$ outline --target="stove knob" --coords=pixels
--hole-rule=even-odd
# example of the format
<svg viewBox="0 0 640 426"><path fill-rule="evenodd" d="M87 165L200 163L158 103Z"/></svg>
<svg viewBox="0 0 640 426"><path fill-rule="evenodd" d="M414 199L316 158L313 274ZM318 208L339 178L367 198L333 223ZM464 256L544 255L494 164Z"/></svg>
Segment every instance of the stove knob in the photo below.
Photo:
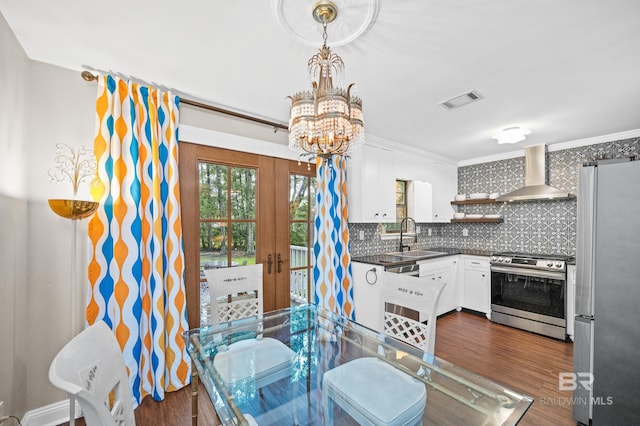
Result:
<svg viewBox="0 0 640 426"><path fill-rule="evenodd" d="M559 261L555 263L555 267L560 268L562 268L563 265L562 262Z"/></svg>
<svg viewBox="0 0 640 426"><path fill-rule="evenodd" d="M502 257L498 257L498 262L504 262L504 258Z"/></svg>
<svg viewBox="0 0 640 426"><path fill-rule="evenodd" d="M511 263L512 259L510 258L505 258L505 263Z"/></svg>
<svg viewBox="0 0 640 426"><path fill-rule="evenodd" d="M548 261L546 264L547 267L553 267L553 263L552 261Z"/></svg>
<svg viewBox="0 0 640 426"><path fill-rule="evenodd" d="M491 259L492 262L496 262L497 261L497 257L496 256L492 256Z"/></svg>

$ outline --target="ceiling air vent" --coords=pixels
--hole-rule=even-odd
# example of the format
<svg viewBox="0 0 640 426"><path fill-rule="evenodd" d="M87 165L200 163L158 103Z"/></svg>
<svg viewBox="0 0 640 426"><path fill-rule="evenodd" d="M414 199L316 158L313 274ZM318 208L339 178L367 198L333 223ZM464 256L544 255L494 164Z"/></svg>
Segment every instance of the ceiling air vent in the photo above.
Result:
<svg viewBox="0 0 640 426"><path fill-rule="evenodd" d="M452 109L457 108L470 103L474 102L483 98L481 94L474 90L467 92L447 100L439 103L441 105L447 109Z"/></svg>

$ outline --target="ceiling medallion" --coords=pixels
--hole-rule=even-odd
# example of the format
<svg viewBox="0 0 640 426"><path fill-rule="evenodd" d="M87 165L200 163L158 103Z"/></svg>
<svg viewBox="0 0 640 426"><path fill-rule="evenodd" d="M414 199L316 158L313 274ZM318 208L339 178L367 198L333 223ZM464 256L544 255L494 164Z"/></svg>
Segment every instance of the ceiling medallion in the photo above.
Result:
<svg viewBox="0 0 640 426"><path fill-rule="evenodd" d="M291 104L289 123L289 147L303 156L328 158L334 155L343 155L356 149L364 141L364 129L361 99L352 94L353 83L348 86L346 90L334 84L344 68L344 64L340 56L332 52L327 43L327 25L337 17L338 10L335 4L329 1L320 1L313 6L312 15L316 21L322 24L324 42L319 50L308 62L309 77L312 81L312 90L299 92L289 97Z"/></svg>
<svg viewBox="0 0 640 426"><path fill-rule="evenodd" d="M379 7L379 0L340 0L340 19L332 25L332 34L328 41L331 46L336 47L345 45L355 40L368 31L375 22L377 18ZM300 41L310 46L317 46L317 42L321 36L323 30L314 25L309 25L308 16L309 9L315 9L317 0L272 0L272 6L278 23L290 34ZM337 8L334 4L335 12L333 19L337 16ZM331 2L319 2L325 4Z"/></svg>

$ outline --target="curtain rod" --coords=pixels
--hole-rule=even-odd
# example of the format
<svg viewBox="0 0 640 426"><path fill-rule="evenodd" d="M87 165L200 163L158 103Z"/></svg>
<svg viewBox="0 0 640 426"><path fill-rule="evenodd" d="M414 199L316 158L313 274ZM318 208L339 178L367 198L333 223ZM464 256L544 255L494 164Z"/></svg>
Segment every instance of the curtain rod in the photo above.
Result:
<svg viewBox="0 0 640 426"><path fill-rule="evenodd" d="M249 115L226 109L185 97L180 94L180 101L185 104L223 114L269 126L274 128L274 132L276 132L280 129L288 131L288 126L282 123L272 121ZM97 81L98 77L90 72L88 71L82 71L81 76L85 81Z"/></svg>

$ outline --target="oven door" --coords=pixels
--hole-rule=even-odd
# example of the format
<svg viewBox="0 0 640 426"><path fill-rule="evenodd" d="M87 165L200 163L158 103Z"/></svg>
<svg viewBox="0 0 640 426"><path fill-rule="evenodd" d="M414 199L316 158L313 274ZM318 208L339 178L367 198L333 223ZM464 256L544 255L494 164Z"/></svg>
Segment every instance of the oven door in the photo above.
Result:
<svg viewBox="0 0 640 426"><path fill-rule="evenodd" d="M491 296L492 310L499 311L524 317L558 324L564 326L566 318L566 273L554 271L535 270L517 267L491 266Z"/></svg>

